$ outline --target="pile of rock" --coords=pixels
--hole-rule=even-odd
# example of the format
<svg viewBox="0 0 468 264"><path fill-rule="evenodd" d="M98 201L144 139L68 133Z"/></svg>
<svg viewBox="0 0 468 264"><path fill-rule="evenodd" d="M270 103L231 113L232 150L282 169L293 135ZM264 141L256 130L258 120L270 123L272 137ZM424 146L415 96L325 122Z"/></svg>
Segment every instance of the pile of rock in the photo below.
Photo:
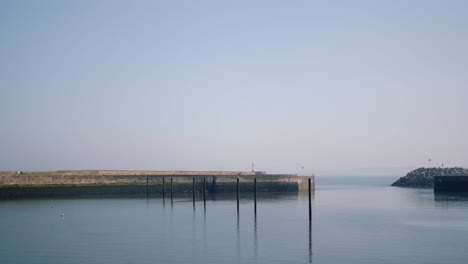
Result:
<svg viewBox="0 0 468 264"><path fill-rule="evenodd" d="M452 168L419 168L410 172L404 177L401 178L392 184L391 186L403 187L418 188L433 188L433 180L434 176L464 176L468 175L468 169L463 168L459 167L454 167Z"/></svg>

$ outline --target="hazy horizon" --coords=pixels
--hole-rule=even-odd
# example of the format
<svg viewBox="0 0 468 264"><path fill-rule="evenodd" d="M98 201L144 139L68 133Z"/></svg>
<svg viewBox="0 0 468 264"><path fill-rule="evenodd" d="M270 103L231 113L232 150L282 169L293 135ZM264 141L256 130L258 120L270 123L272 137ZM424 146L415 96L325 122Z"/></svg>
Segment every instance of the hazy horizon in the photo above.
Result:
<svg viewBox="0 0 468 264"><path fill-rule="evenodd" d="M323 175L367 175L404 176L408 171L421 167L468 167L468 125L465 114L468 103L468 21L466 1L329 1L325 2L243 1L228 2L216 1L7 1L0 1L0 171L64 170L73 169L210 170L229 170L250 171L252 161L258 171Z"/></svg>

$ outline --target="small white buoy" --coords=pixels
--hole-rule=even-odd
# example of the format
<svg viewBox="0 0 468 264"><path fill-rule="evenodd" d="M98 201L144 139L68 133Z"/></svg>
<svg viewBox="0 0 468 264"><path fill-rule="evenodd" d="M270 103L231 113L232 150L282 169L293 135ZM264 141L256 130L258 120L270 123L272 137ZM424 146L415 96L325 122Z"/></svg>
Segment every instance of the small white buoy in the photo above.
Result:
<svg viewBox="0 0 468 264"><path fill-rule="evenodd" d="M64 217L65 214L63 213L62 212L61 217Z"/></svg>

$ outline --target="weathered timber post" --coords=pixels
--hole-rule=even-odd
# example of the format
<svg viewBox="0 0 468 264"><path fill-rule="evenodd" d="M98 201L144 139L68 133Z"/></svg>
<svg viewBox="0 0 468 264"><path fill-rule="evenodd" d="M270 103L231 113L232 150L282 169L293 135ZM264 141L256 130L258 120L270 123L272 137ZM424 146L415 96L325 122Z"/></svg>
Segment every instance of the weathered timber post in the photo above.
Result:
<svg viewBox="0 0 468 264"><path fill-rule="evenodd" d="M254 178L254 212L256 216L257 208L257 180L258 179Z"/></svg>
<svg viewBox="0 0 468 264"><path fill-rule="evenodd" d="M237 177L237 211L239 214L239 190L240 192L239 183L239 177Z"/></svg>
<svg viewBox="0 0 468 264"><path fill-rule="evenodd" d="M193 206L195 209L195 178L193 175L192 180L192 186L193 202Z"/></svg>
<svg viewBox="0 0 468 264"><path fill-rule="evenodd" d="M163 198L163 202L165 199L165 177L163 177L163 185L162 190Z"/></svg>
<svg viewBox="0 0 468 264"><path fill-rule="evenodd" d="M203 180L203 194L204 204L204 208L206 208L206 177L204 177Z"/></svg>
<svg viewBox="0 0 468 264"><path fill-rule="evenodd" d="M170 186L171 201L171 207L173 203L173 177L171 177Z"/></svg>
<svg viewBox="0 0 468 264"><path fill-rule="evenodd" d="M148 199L149 196L149 179L147 175L146 180L146 195Z"/></svg>

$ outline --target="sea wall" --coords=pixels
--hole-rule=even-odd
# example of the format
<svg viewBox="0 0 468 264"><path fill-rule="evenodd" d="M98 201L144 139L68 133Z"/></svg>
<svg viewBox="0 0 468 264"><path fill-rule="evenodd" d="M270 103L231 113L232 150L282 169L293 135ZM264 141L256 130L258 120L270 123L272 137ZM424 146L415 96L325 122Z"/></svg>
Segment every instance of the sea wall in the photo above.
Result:
<svg viewBox="0 0 468 264"><path fill-rule="evenodd" d="M468 192L468 176L435 176L434 179L434 192L439 192L437 193L446 192Z"/></svg>
<svg viewBox="0 0 468 264"><path fill-rule="evenodd" d="M254 179L257 179L257 192L292 192L307 191L307 181L309 177L303 177L292 174L277 174L234 172L189 172L177 173L169 172L125 171L57 171L53 172L0 172L0 198L44 197L91 196L161 194L171 192L171 180L173 193L180 193L203 192L205 179L207 193L228 193L237 191L237 179L239 179L240 192L254 192ZM314 179L312 175L311 180L314 189Z"/></svg>

